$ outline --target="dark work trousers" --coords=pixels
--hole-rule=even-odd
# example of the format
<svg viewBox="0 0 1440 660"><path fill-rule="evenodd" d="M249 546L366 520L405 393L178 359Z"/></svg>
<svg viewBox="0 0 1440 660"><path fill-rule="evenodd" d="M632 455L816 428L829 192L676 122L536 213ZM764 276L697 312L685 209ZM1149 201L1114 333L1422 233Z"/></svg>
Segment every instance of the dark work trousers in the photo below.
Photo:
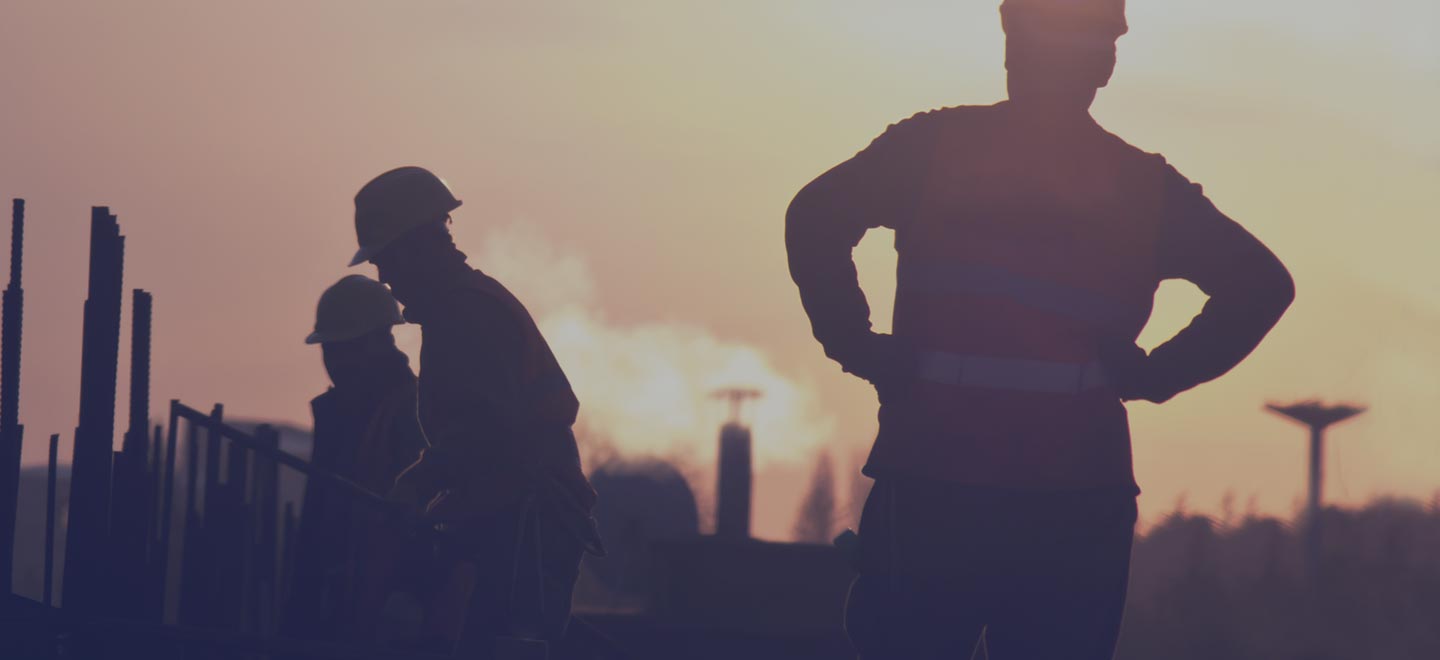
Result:
<svg viewBox="0 0 1440 660"><path fill-rule="evenodd" d="M1135 496L1128 490L1027 492L891 479L878 479L862 513L859 554L860 575L853 583L846 609L846 629L862 660L970 659L983 629L990 660L1109 660L1113 657L1123 613L1136 512Z"/></svg>
<svg viewBox="0 0 1440 660"><path fill-rule="evenodd" d="M583 549L574 536L556 521L556 515L546 504L535 504L523 511L505 512L474 520L460 528L458 542L451 545L451 561L468 560L476 565L478 578L467 611L463 635L456 652L463 657L489 658L493 656L494 640L501 637L518 637L543 640L555 645L563 638L570 618L573 589L578 576Z"/></svg>

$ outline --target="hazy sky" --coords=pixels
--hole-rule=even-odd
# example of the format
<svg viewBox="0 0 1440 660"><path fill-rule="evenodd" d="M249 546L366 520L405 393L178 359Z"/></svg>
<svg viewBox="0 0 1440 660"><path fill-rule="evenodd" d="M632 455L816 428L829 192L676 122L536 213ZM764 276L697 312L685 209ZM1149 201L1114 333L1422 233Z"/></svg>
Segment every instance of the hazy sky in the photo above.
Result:
<svg viewBox="0 0 1440 660"><path fill-rule="evenodd" d="M29 200L22 421L27 427L26 462L43 460L43 438L58 431L68 444L76 419L89 205L110 204L127 237L125 286L155 295L154 415L173 397L202 408L221 400L231 415L308 422L307 400L327 385L316 349L304 345L318 292L350 270L352 194L368 177L400 164L425 164L446 178L465 201L454 226L463 248L529 300L581 391L587 433L630 451L676 455L697 466L709 459L722 408L704 397L711 386L752 381L773 393L754 413L762 463L757 528L768 537L788 535L814 449L829 445L847 472L874 436L874 394L822 357L785 270L782 212L795 190L900 118L937 106L992 102L1003 97L1002 41L995 0L971 2L673 2L48 2L16 0L0 6L0 194ZM1260 411L1262 402L1318 396L1361 400L1372 412L1332 432L1327 498L1351 503L1385 493L1427 498L1440 486L1440 435L1430 417L1440 398L1440 128L1440 5L1430 0L1182 3L1130 0L1131 34L1121 39L1117 74L1094 108L1100 123L1145 150L1161 152L1291 265L1300 290L1293 310L1252 360L1232 374L1162 406L1131 406L1143 515L1153 519L1184 495L1191 509L1218 510L1223 492L1271 513L1290 514L1304 489L1304 432ZM880 327L887 328L894 259L887 235L874 235L857 253ZM1146 338L1151 343L1182 326L1201 302L1192 287L1165 286Z"/></svg>

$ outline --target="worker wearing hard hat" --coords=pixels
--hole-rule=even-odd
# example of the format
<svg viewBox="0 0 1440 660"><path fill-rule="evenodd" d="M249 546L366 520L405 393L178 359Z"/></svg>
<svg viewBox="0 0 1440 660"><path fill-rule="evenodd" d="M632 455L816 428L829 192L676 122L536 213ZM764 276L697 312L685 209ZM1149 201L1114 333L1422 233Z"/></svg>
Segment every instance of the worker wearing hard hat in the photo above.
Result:
<svg viewBox="0 0 1440 660"><path fill-rule="evenodd" d="M334 386L311 401L314 420L312 464L348 479L373 492L389 493L399 473L417 460L426 444L416 413L416 380L405 354L397 348L391 327L404 322L397 303L384 284L360 275L350 275L327 289L319 300L314 331L305 342L320 345L325 368ZM420 636L421 567L415 565L425 547L406 543L396 530L383 524L378 512L354 501L348 492L337 492L326 482L311 479L307 483L301 512L294 587L286 612L287 633L300 637L379 641Z"/></svg>
<svg viewBox="0 0 1440 660"><path fill-rule="evenodd" d="M989 106L962 106L921 113L892 126L863 151L806 185L788 208L786 237L790 268L819 343L844 370L874 383L880 400L879 433L864 470L877 481L861 518L858 577L847 610L847 628L863 659L967 657L983 627L990 658L1111 658L1123 609L1138 490L1132 468L1125 400L1160 402L1227 372L1253 351L1293 300L1293 280L1271 251L1223 213L1162 157L1136 149L1097 125L1088 108L1114 71L1117 39L1127 31L1123 0L1004 0L1001 9L1010 100ZM875 334L850 253L867 229L893 228L898 262L893 332ZM1153 293L1165 279L1188 279L1211 297L1189 327L1148 353L1134 344L1151 311Z"/></svg>
<svg viewBox="0 0 1440 660"><path fill-rule="evenodd" d="M455 587L472 593L463 620L456 621L459 652L491 653L498 638L558 641L569 619L571 593L584 548L601 551L591 512L595 495L583 473L572 428L579 405L563 372L526 308L501 283L468 265L465 255L455 247L449 229L450 213L461 205L444 182L422 167L404 167L384 173L365 185L356 196L355 226L360 248L352 263L371 262L405 308L405 318L422 326L419 391L419 417L431 445L418 463L399 478L397 494L428 505L428 513L454 532Z"/></svg>

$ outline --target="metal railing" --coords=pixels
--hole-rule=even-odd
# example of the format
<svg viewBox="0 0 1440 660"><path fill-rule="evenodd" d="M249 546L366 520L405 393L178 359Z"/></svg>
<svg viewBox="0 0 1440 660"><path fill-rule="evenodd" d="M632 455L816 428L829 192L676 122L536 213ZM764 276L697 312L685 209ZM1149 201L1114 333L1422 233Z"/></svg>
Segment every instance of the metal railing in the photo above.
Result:
<svg viewBox="0 0 1440 660"><path fill-rule="evenodd" d="M286 658L439 658L448 656L389 650L371 646L286 638L279 635L290 581L295 569L293 545L299 523L293 505L280 497L280 468L285 467L322 483L359 503L382 510L396 510L385 498L345 478L280 449L278 431L264 424L249 432L226 422L222 405L207 413L172 400L163 445L159 426L143 460L129 464L143 469L132 482L146 486L111 493L114 508L144 511L148 519L130 522L142 530L141 553L113 553L104 569L88 572L85 576L109 575L105 581L82 588L101 604L99 611L58 609L56 638L67 637L84 654L104 643L120 641L152 658L187 657L205 649L227 649L249 657ZM54 557L55 500L52 488L47 497L47 556ZM50 475L53 484L58 436L51 438ZM111 542L128 537L131 530L112 529ZM53 572L46 569L47 605ZM177 493L177 482L183 482L184 493Z"/></svg>

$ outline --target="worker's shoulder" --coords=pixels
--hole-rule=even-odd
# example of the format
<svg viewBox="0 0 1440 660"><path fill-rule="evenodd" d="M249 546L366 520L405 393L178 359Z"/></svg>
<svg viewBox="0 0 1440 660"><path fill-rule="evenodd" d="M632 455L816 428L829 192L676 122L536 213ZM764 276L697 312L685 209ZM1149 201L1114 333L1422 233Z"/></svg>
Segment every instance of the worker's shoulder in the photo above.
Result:
<svg viewBox="0 0 1440 660"><path fill-rule="evenodd" d="M464 326L469 330L479 330L508 333L518 332L528 317L528 312L518 298L499 282L479 271L475 271L452 291L448 313L452 321Z"/></svg>
<svg viewBox="0 0 1440 660"><path fill-rule="evenodd" d="M477 287L466 286L454 290L450 298L449 312L452 320L466 322L488 322L515 317L515 311L505 296L496 291Z"/></svg>
<svg viewBox="0 0 1440 660"><path fill-rule="evenodd" d="M512 316L524 310L524 306L514 294L498 280L479 270L472 270L459 289L459 294L469 301L476 309L493 314Z"/></svg>
<svg viewBox="0 0 1440 660"><path fill-rule="evenodd" d="M1125 160L1137 166L1162 171L1174 169L1163 155L1157 152L1151 152L1133 145L1114 133L1101 127L1102 140L1106 148L1110 150L1112 155Z"/></svg>
<svg viewBox="0 0 1440 660"><path fill-rule="evenodd" d="M891 124L870 143L869 150L890 153L926 153L942 135L960 135L985 132L994 123L990 119L996 116L995 106L952 106L923 111Z"/></svg>
<svg viewBox="0 0 1440 660"><path fill-rule="evenodd" d="M895 131L902 132L928 130L937 128L941 126L958 125L991 121L999 116L999 103L990 105L964 105L944 107L922 111L894 123L888 127L887 132Z"/></svg>

